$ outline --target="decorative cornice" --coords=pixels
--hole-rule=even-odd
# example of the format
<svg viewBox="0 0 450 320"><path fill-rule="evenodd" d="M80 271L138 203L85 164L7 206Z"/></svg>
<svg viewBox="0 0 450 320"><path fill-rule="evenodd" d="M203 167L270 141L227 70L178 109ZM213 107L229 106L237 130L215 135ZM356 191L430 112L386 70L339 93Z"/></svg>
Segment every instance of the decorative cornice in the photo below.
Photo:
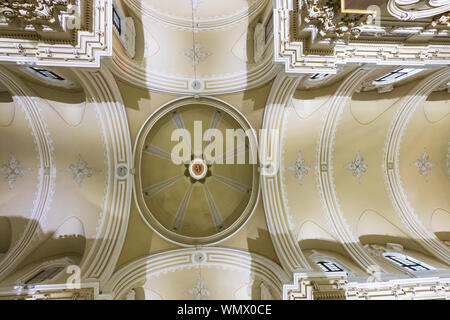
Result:
<svg viewBox="0 0 450 320"><path fill-rule="evenodd" d="M426 18L435 16L440 14L447 13L450 9L450 2L443 0L418 0L414 1L396 0L389 0L387 7L389 13L393 16L400 20L413 20Z"/></svg>
<svg viewBox="0 0 450 320"><path fill-rule="evenodd" d="M294 280L292 284L287 284L283 286L283 300L369 300L373 299L394 300L407 300L442 299L446 300L450 299L450 278L423 278L392 280L384 282L366 282L362 283L352 282L348 283L346 273L338 272L331 273L298 273L294 274Z"/></svg>
<svg viewBox="0 0 450 320"><path fill-rule="evenodd" d="M294 273L294 277L293 283L283 285L283 300L346 300L346 293L347 277L345 272L322 273L318 272L313 272L309 273Z"/></svg>
<svg viewBox="0 0 450 320"><path fill-rule="evenodd" d="M410 279L392 280L385 282L355 283L353 282L347 284L346 289L347 300L368 300L372 299L395 300L422 300L427 299L434 300L439 299L450 300L450 278L416 278L414 279Z"/></svg>

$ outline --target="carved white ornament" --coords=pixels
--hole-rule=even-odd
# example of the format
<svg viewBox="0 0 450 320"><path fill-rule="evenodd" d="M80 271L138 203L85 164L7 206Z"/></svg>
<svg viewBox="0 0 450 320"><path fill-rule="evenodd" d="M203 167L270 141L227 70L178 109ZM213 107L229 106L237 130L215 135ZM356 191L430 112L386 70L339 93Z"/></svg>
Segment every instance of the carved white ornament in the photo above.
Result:
<svg viewBox="0 0 450 320"><path fill-rule="evenodd" d="M382 19L380 13L376 16L352 14L342 14L339 5L340 1L314 0L295 1L275 0L274 21L274 58L276 62L284 63L287 72L306 73L335 73L338 65L351 64L355 62L382 65L418 66L448 64L450 48L447 44L430 42L430 38L448 38L450 34L448 27L449 17L443 13L450 11L450 2L446 0L435 4L435 8L420 10L428 6L429 0L390 0L389 4L394 3L394 11L397 4L408 2L404 9L399 9L395 13L388 8L389 12L399 19L404 20L410 20L414 17L418 19L444 14L429 24L417 24L411 21L401 21L401 27L396 19ZM412 45L405 44L411 36L418 40ZM410 9L413 1L417 10ZM359 35L364 35L363 39L355 40Z"/></svg>
<svg viewBox="0 0 450 320"><path fill-rule="evenodd" d="M69 5L71 5L73 1L65 0L18 0L14 1L0 0L0 15L10 24L23 28L30 26L33 26L36 30L40 30L46 27L53 29L59 29L63 26L61 26L59 17L62 12L68 10Z"/></svg>
<svg viewBox="0 0 450 320"><path fill-rule="evenodd" d="M440 14L447 13L450 9L450 3L445 0L389 0L387 7L389 13L393 16L401 20L413 20L426 18L435 16Z"/></svg>
<svg viewBox="0 0 450 320"><path fill-rule="evenodd" d="M197 281L196 285L188 290L189 294L193 295L194 296L196 300L200 300L204 297L206 297L210 295L210 293L207 289L203 279L202 279L200 275L197 280Z"/></svg>
<svg viewBox="0 0 450 320"><path fill-rule="evenodd" d="M369 22L359 20L362 18L355 17L344 21L339 19L339 15L338 13L340 9L338 3L319 3L319 0L305 0L305 11L306 13L303 19L307 23L312 23L322 37L331 34L335 35L340 38L346 35L351 35L355 37L359 37L362 26Z"/></svg>
<svg viewBox="0 0 450 320"><path fill-rule="evenodd" d="M368 167L368 165L364 163L364 158L361 156L359 152L358 152L355 157L353 161L348 163L345 167L348 170L352 170L353 174L358 180L360 183L361 175L361 174L367 171Z"/></svg>
<svg viewBox="0 0 450 320"><path fill-rule="evenodd" d="M193 48L189 49L185 51L185 55L191 59L192 61L192 65L195 66L204 61L210 56L210 53L206 52L202 50L202 45L196 42L195 41Z"/></svg>
<svg viewBox="0 0 450 320"><path fill-rule="evenodd" d="M94 174L98 172L98 170L93 168L89 167L87 162L79 155L77 162L75 164L71 164L67 170L68 173L72 174L73 178L80 187L85 178L89 178L93 176Z"/></svg>
<svg viewBox="0 0 450 320"><path fill-rule="evenodd" d="M305 175L309 173L310 167L308 166L306 166L305 161L303 158L302 154L299 152L298 157L295 163L291 166L288 169L295 172L297 178L301 181Z"/></svg>
<svg viewBox="0 0 450 320"><path fill-rule="evenodd" d="M13 189L15 181L16 182L17 177L23 177L25 173L31 170L30 168L22 168L19 160L16 159L14 155L10 154L10 156L8 162L4 164L0 167L0 171L4 173L4 175L5 179L8 184L9 189Z"/></svg>
<svg viewBox="0 0 450 320"><path fill-rule="evenodd" d="M435 164L430 161L429 160L429 156L426 151L424 151L421 157L416 160L413 164L416 168L418 168L420 175L427 177L430 170L433 168L434 165Z"/></svg>

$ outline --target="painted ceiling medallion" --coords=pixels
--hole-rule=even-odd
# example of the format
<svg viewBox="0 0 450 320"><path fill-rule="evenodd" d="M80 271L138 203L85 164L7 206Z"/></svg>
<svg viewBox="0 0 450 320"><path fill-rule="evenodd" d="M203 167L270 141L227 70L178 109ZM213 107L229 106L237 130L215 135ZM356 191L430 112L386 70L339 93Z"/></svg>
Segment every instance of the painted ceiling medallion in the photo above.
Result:
<svg viewBox="0 0 450 320"><path fill-rule="evenodd" d="M361 177L362 173L366 172L368 168L368 165L364 163L364 159L360 154L358 151L353 161L348 163L345 167L348 170L352 171L354 176L356 177L359 182L361 182Z"/></svg>
<svg viewBox="0 0 450 320"><path fill-rule="evenodd" d="M429 172L434 166L434 162L433 164L430 160L429 162L429 156L427 152L425 151L424 151L421 156L421 157L416 160L413 164L419 170L419 174L424 177L427 177Z"/></svg>
<svg viewBox="0 0 450 320"><path fill-rule="evenodd" d="M191 177L196 180L200 180L204 178L206 176L207 172L208 171L206 162L203 159L199 158L194 158L196 159L192 160L189 166L189 172Z"/></svg>
<svg viewBox="0 0 450 320"><path fill-rule="evenodd" d="M136 200L142 218L149 227L166 239L179 245L192 246L217 243L224 240L239 230L248 220L257 203L259 178L257 167L250 156L251 150L256 150L256 138L253 133L243 139L244 143L241 146L235 136L232 146L228 140L229 130L235 130L239 132L251 132L251 128L246 119L231 106L219 100L201 97L177 99L165 105L152 114L141 129L136 146L135 173Z"/></svg>
<svg viewBox="0 0 450 320"><path fill-rule="evenodd" d="M302 155L301 152L299 152L298 157L295 163L291 166L288 169L295 172L296 177L301 181L305 175L307 175L310 170L310 167L306 165Z"/></svg>
<svg viewBox="0 0 450 320"><path fill-rule="evenodd" d="M193 48L191 48L185 51L185 55L189 58L191 59L193 67L197 65L201 62L205 61L211 54L205 51L203 51L201 43L195 42Z"/></svg>
<svg viewBox="0 0 450 320"><path fill-rule="evenodd" d="M10 154L9 161L4 164L0 167L0 171L4 173L4 177L8 185L9 189L13 189L14 185L18 177L23 177L25 173L31 170L30 168L23 168L21 165L20 161L16 159L14 155Z"/></svg>
<svg viewBox="0 0 450 320"><path fill-rule="evenodd" d="M91 177L98 172L98 170L93 168L89 167L87 162L79 155L76 163L71 165L66 169L68 173L72 174L74 181L80 186L81 186L85 178L89 178Z"/></svg>

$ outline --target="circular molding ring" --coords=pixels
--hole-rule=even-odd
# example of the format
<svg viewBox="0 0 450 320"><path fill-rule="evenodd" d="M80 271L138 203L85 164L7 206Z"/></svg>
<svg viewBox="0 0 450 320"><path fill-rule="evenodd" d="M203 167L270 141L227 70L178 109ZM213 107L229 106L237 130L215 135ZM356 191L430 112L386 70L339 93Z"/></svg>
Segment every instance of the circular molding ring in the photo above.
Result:
<svg viewBox="0 0 450 320"><path fill-rule="evenodd" d="M134 148L134 166L135 170L134 181L134 186L135 190L134 195L137 206L141 216L145 223L155 232L165 239L175 244L186 247L202 245L211 245L216 244L227 239L240 230L250 218L253 213L259 198L259 177L257 164L253 164L252 169L251 187L249 185L249 197L244 209L240 215L229 225L213 234L195 237L174 232L166 227L152 214L145 201L144 192L142 185L142 172L141 167L142 159L147 137L157 121L164 116L178 108L189 105L204 106L215 108L225 113L229 116L246 132L251 132L251 134L247 134L249 145L249 152L257 153L257 140L255 132L248 121L243 114L231 105L219 99L210 97L201 97L197 98L189 97L182 97L171 101L161 106L150 115L144 123L139 132L137 138Z"/></svg>

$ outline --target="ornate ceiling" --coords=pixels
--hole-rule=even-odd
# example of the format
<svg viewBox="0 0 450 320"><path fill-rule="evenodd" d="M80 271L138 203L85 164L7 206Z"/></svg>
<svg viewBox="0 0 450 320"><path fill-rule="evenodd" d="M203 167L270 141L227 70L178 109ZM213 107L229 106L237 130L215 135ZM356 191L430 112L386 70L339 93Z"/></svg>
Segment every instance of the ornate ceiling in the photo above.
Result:
<svg viewBox="0 0 450 320"><path fill-rule="evenodd" d="M445 1L400 1L242 0L174 0L68 1L0 1L0 299L44 298L115 299L450 299L450 130L450 63L449 4ZM248 133L239 147L239 132ZM184 154L185 141L191 148Z"/></svg>
<svg viewBox="0 0 450 320"><path fill-rule="evenodd" d="M239 230L253 212L258 199L259 190L257 166L248 162L251 147L256 148L256 137L242 145L237 141L215 147L224 141L214 141L219 136L227 139L227 130L251 130L250 125L242 115L230 105L217 100L203 98L176 100L159 109L149 117L140 132L136 145L136 172L135 179L137 195L137 201L141 214L154 230L170 241L183 245L193 245L217 243ZM186 140L189 147L184 156L177 158L184 150L177 151L176 146ZM181 131L179 136L173 134L178 130L185 130L192 135L184 136ZM208 133L213 137L203 140ZM206 123L210 127L202 128ZM243 156L243 161L238 163Z"/></svg>

